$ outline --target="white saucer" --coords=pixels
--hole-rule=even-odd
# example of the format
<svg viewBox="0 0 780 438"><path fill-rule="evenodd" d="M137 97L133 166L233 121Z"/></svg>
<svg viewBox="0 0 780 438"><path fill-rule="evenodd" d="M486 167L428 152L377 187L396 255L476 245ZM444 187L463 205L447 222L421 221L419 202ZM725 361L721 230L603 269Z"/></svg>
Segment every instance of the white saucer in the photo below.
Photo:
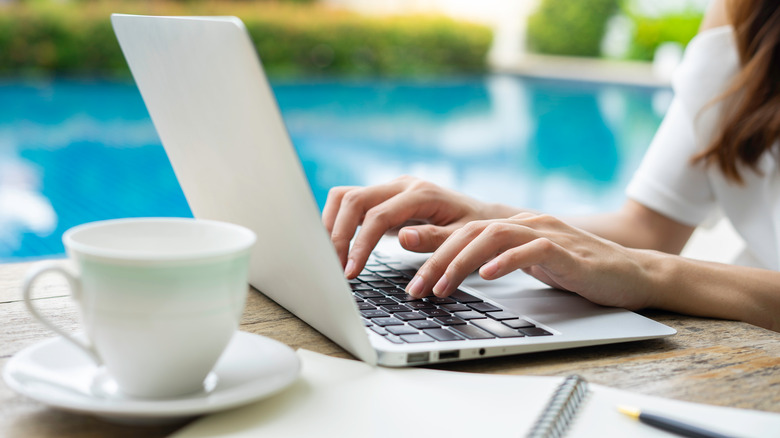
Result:
<svg viewBox="0 0 780 438"><path fill-rule="evenodd" d="M131 423L150 423L174 421L243 405L275 394L294 382L300 373L300 360L291 348L275 340L244 332L237 332L207 379L202 392L180 398L157 400L130 398L116 392L115 385L83 352L61 338L51 339L27 348L12 357L4 369L3 378L10 388L21 394L53 407L69 411L96 415L110 420Z"/></svg>

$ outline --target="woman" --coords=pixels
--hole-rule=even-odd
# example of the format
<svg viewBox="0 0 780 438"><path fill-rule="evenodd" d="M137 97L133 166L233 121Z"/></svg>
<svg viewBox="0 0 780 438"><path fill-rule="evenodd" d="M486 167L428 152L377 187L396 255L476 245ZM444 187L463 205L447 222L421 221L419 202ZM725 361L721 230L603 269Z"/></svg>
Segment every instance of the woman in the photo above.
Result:
<svg viewBox="0 0 780 438"><path fill-rule="evenodd" d="M383 185L368 187L336 187L330 191L322 216L349 279L358 276L374 246L386 231L416 219L427 224L403 227L399 232L400 243L407 249L420 252L435 251L407 287L408 294L420 297L431 293L447 297L475 269L484 279L494 279L520 268L553 287L575 292L596 303L633 309L658 308L694 315L740 320L780 332L780 175L778 171L778 141L780 137L780 9L774 0L716 0L705 18L701 33L690 43L674 81L675 98L627 192L629 199L618 212L564 220L499 204L488 204L407 176ZM687 259L678 255L698 224L719 211L727 216L748 246L738 264L728 265Z"/></svg>

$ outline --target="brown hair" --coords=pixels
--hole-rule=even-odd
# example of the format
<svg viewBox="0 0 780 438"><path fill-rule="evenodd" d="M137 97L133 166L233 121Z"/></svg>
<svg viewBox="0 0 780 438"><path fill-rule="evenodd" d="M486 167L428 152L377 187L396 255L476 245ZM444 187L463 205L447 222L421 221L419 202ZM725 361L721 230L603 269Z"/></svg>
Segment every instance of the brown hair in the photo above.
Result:
<svg viewBox="0 0 780 438"><path fill-rule="evenodd" d="M737 165L741 163L756 171L759 159L780 137L780 11L778 0L737 0L729 2L729 17L734 29L737 48L742 68L730 87L719 99L727 101L732 111L724 114L722 129L707 149L693 157L694 162L703 161L707 164L716 163L727 178L738 183L744 182Z"/></svg>

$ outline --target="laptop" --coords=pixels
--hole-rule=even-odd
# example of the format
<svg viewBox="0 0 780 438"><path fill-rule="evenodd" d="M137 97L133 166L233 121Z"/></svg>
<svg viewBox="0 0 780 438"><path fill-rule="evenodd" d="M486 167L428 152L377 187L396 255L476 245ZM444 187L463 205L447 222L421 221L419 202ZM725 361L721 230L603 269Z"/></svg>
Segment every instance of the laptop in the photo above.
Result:
<svg viewBox="0 0 780 438"><path fill-rule="evenodd" d="M676 333L674 329L624 309L598 306L572 293L552 289L519 271L494 282L470 277L452 299L412 300L402 292L404 283L424 260L424 256L404 251L394 237L382 240L367 268L356 280L346 280L302 167L293 146L256 51L243 23L237 17L160 17L113 14L112 23L127 62L194 216L239 224L253 230L259 237L251 255L250 286L260 291L361 360L386 366L410 366L665 337Z"/></svg>

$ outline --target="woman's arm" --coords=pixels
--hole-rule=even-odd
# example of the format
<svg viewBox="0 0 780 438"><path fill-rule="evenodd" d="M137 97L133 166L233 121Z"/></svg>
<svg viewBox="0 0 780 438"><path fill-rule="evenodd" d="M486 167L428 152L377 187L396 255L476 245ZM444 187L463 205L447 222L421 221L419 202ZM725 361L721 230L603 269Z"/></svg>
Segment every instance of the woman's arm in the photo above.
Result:
<svg viewBox="0 0 780 438"><path fill-rule="evenodd" d="M661 254L650 254L647 260L656 259L649 264L654 267L648 271L647 287L652 289L653 300L648 306L691 315L713 317L743 321L775 331L780 331L780 272L762 269L708 262Z"/></svg>
<svg viewBox="0 0 780 438"><path fill-rule="evenodd" d="M658 308L687 314L740 320L774 330L780 330L780 272L700 261L653 250L628 248L583 230L551 216L523 213L507 219L473 221L455 231L423 265L407 288L409 294L421 297L432 292L439 297L450 295L468 274L477 270L484 279L492 280L519 269L554 287L574 292L597 304L635 309Z"/></svg>
<svg viewBox="0 0 780 438"><path fill-rule="evenodd" d="M676 221L645 206L640 203L629 199L618 212L571 218L565 220L570 224L609 240L630 248L652 249L672 254L679 254L694 231L695 227L686 225Z"/></svg>

